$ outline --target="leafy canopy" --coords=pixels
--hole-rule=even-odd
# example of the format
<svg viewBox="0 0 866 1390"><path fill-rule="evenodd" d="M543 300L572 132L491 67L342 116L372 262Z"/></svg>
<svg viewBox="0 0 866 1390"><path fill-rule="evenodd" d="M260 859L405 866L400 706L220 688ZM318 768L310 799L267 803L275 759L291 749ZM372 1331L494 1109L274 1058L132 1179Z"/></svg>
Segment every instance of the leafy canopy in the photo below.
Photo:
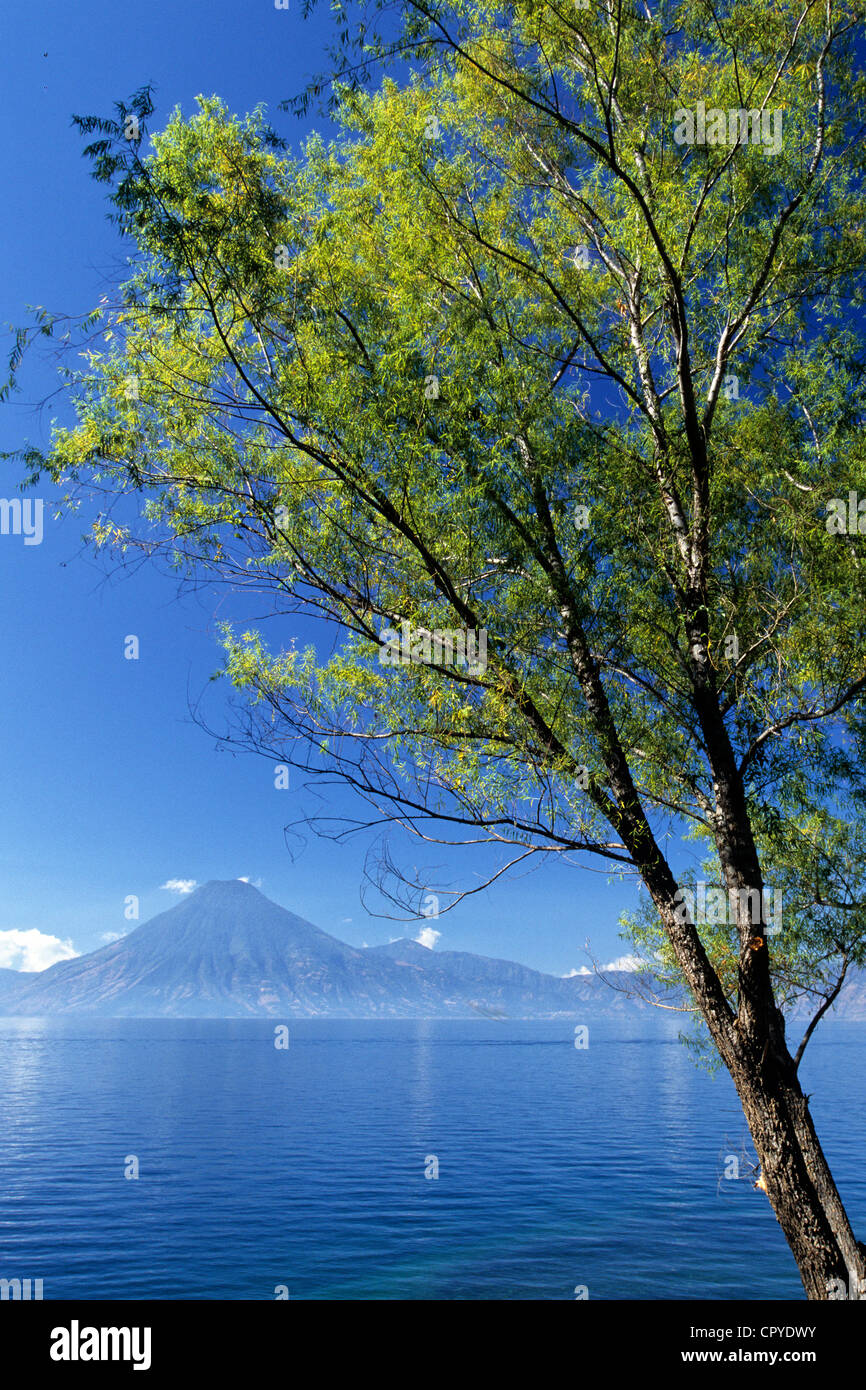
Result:
<svg viewBox="0 0 866 1390"><path fill-rule="evenodd" d="M663 3L642 11L524 2L407 6L416 63L404 81L336 87L337 138L311 137L293 157L257 111L240 120L212 96L140 143L123 137L127 115L151 116L147 91L110 121L83 120L97 177L111 185L118 223L135 248L131 278L98 313L102 339L70 379L78 423L56 429L48 456L27 452L32 474L147 498L141 522L127 527L105 511L94 528L97 543L170 552L179 567L222 575L272 594L276 613L311 608L337 624L341 638L332 656L270 648L259 634L226 632L226 675L249 698L248 739L312 770L336 769L384 816L424 834L513 845L513 855L591 852L644 873L665 830L690 828L716 865L720 843L718 770L707 737L709 700L726 736L767 876L802 886L808 852L843 834L840 809L860 820L864 660L863 538L827 530L829 499L866 494L863 350L863 87L849 5ZM485 671L422 660L394 667L380 663L379 632L408 623L412 632L486 630ZM678 111L716 108L781 114L781 143L677 143ZM825 909L796 894L776 978L805 978L834 947ZM697 924L727 994L736 988L737 931ZM675 969L679 957L654 918L634 926L635 936ZM847 911L846 951L858 950L859 928Z"/></svg>

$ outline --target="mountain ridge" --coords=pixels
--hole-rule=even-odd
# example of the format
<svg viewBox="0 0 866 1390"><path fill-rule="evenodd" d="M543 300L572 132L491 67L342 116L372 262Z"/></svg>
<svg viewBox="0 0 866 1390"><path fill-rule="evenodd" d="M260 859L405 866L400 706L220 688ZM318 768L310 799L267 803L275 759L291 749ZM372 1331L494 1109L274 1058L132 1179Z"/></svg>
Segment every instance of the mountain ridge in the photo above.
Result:
<svg viewBox="0 0 866 1390"><path fill-rule="evenodd" d="M635 979L629 972L605 972L615 989L593 974L556 977L515 962L458 951L434 950L407 938L371 947L353 947L274 902L244 880L212 880L115 942L28 975L0 968L0 1016L80 1015L111 1017L458 1017L531 1018L617 1016L653 1006L624 992ZM840 1014L866 1019L866 984L855 979Z"/></svg>

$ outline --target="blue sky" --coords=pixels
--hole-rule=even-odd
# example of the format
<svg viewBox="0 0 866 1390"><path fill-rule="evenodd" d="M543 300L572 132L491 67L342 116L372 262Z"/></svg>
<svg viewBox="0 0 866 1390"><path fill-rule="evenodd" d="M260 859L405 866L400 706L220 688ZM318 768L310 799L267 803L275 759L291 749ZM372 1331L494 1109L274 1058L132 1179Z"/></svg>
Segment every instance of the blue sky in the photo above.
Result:
<svg viewBox="0 0 866 1390"><path fill-rule="evenodd" d="M255 612L239 596L213 590L179 593L174 579L150 570L114 575L80 544L86 517L55 521L47 504L43 544L26 546L22 536L0 536L0 625L4 656L0 695L3 794L0 806L0 965L34 969L69 950L88 951L137 924L123 917L127 895L137 895L141 922L175 903L179 894L161 885L247 876L275 900L353 944L380 942L419 930L367 915L359 896L368 841L338 846L312 838L293 863L282 830L314 805L300 784L277 792L271 764L250 753L229 754L191 720L190 709L219 663L215 626L224 619L248 620ZM197 94L216 94L238 113L264 101L273 124L293 145L311 128L327 129L320 113L298 123L276 108L327 65L324 47L335 39L327 6L305 22L297 5L278 11L270 0L190 0L118 6L105 0L78 0L74 6L9 6L2 21L5 78L0 97L5 199L0 210L3 324L24 322L28 304L74 314L86 311L123 276L125 251L105 217L104 190L91 180L71 115L102 113L146 83L155 85L156 130L177 104L189 115ZM560 974L587 965L586 938L602 962L622 955L616 915L635 901L634 885L613 883L601 860L593 872L559 863L501 883L438 920L439 946L510 958ZM0 412L0 448L47 442L51 415L66 419L60 399L35 409L57 386L48 360L28 364L21 394ZM482 865L466 856L395 841L393 848L406 868L433 863L451 884L476 882ZM217 728L227 711L212 686L206 710ZM14 497L17 477L7 464L0 495ZM322 629L298 626L299 640L329 641ZM124 659L124 638L139 637L140 659ZM334 814L349 804L339 793L328 792Z"/></svg>

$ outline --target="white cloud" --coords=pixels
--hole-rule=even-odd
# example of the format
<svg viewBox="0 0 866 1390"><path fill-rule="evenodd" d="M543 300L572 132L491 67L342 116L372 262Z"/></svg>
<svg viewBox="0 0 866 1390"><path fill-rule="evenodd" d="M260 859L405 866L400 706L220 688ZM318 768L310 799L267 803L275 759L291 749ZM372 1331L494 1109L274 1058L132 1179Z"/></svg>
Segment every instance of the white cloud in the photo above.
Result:
<svg viewBox="0 0 866 1390"><path fill-rule="evenodd" d="M105 932L101 934L101 940L106 943L110 944L118 940L122 939L125 933L119 932Z"/></svg>
<svg viewBox="0 0 866 1390"><path fill-rule="evenodd" d="M618 958L601 967L599 971L637 971L643 964L640 958L632 954L628 954ZM589 976L595 973L585 966L578 969L573 968L560 978L567 979L579 976Z"/></svg>
<svg viewBox="0 0 866 1390"><path fill-rule="evenodd" d="M70 940L62 941L59 937L41 932L37 929L12 929L0 931L0 967L27 972L41 971L59 961L75 958L80 954Z"/></svg>
<svg viewBox="0 0 866 1390"><path fill-rule="evenodd" d="M428 926L422 928L415 940L419 944L432 950L441 935L439 931Z"/></svg>
<svg viewBox="0 0 866 1390"><path fill-rule="evenodd" d="M607 971L635 971L639 969L642 964L641 959L633 954L628 954L620 957L604 966L603 969Z"/></svg>
<svg viewBox="0 0 866 1390"><path fill-rule="evenodd" d="M239 876L238 881L241 881L250 884L258 889L262 887L262 880L261 878L253 880L248 876Z"/></svg>
<svg viewBox="0 0 866 1390"><path fill-rule="evenodd" d="M162 890L166 890L179 895L183 895L191 893L197 885L196 879L175 879L168 879L164 884L160 886Z"/></svg>

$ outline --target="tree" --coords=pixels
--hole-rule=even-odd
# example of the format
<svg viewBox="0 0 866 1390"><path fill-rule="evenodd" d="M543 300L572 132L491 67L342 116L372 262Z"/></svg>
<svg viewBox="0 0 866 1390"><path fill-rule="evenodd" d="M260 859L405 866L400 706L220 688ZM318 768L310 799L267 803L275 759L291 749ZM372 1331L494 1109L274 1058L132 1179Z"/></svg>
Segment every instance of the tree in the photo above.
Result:
<svg viewBox="0 0 866 1390"><path fill-rule="evenodd" d="M340 636L333 656L268 648L260 634L225 632L225 672L247 702L242 738L318 775L337 775L373 807L369 819L396 823L425 838L504 847L509 864L537 854L602 857L643 880L653 906L653 946L684 983L740 1096L770 1200L811 1299L827 1299L836 1279L866 1279L866 1248L856 1239L818 1140L784 1029L785 978L819 989L840 953L862 960L858 881L844 860L861 835L864 692L864 451L862 110L863 91L851 5L669 2L656 6L406 4L401 41L364 38L362 63L409 56L412 73L367 90L350 64L334 87L339 136L290 158L259 112L238 120L212 97L188 120L175 113L146 154L136 139L153 110L146 90L112 120L82 119L97 177L111 186L119 226L137 249L131 278L100 314L107 341L70 380L78 424L56 429L47 456L24 450L31 483L45 470L68 487L147 498L139 524L100 515L94 539L259 588L282 614L297 606L326 616ZM699 919L662 848L665 830L699 835L731 907L723 927ZM795 894L777 945L767 907L774 875ZM805 875L820 846L833 850L815 894Z"/></svg>

